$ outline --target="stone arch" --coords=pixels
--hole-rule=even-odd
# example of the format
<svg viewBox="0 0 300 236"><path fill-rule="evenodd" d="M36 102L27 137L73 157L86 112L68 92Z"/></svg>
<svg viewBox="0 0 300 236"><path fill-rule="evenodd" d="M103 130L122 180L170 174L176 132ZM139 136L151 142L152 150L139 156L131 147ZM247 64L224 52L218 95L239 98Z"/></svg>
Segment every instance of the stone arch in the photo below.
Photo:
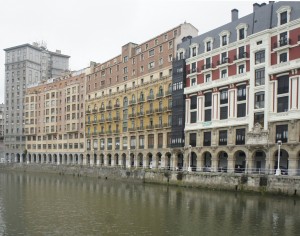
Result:
<svg viewBox="0 0 300 236"><path fill-rule="evenodd" d="M227 172L228 164L228 153L225 151L220 151L217 156L218 158L218 171L221 172Z"/></svg>
<svg viewBox="0 0 300 236"><path fill-rule="evenodd" d="M135 157L134 153L131 152L129 156L130 160L130 167L134 167L135 163Z"/></svg>
<svg viewBox="0 0 300 236"><path fill-rule="evenodd" d="M69 154L69 159L68 164L72 165L73 163L73 154Z"/></svg>
<svg viewBox="0 0 300 236"><path fill-rule="evenodd" d="M100 161L99 159L100 165L104 165L104 154L100 154Z"/></svg>
<svg viewBox="0 0 300 236"><path fill-rule="evenodd" d="M48 154L48 163L52 163L52 155L50 154Z"/></svg>
<svg viewBox="0 0 300 236"><path fill-rule="evenodd" d="M107 165L110 166L112 165L112 159L111 154L107 154Z"/></svg>
<svg viewBox="0 0 300 236"><path fill-rule="evenodd" d="M178 152L176 155L176 164L177 162L176 169L179 170L183 170L184 164L184 156L182 152Z"/></svg>
<svg viewBox="0 0 300 236"><path fill-rule="evenodd" d="M265 173L266 169L266 155L265 151L260 149L261 150L257 150L253 153L252 160L253 164L252 162L253 170L251 170L255 173Z"/></svg>
<svg viewBox="0 0 300 236"><path fill-rule="evenodd" d="M212 156L210 152L209 151L205 151L202 153L203 167L203 171L208 172L210 172L212 169Z"/></svg>
<svg viewBox="0 0 300 236"><path fill-rule="evenodd" d="M68 158L67 154L64 154L63 164L67 164L68 162Z"/></svg>
<svg viewBox="0 0 300 236"><path fill-rule="evenodd" d="M37 163L41 163L42 159L42 155L40 154L38 154L38 159Z"/></svg>
<svg viewBox="0 0 300 236"><path fill-rule="evenodd" d="M59 164L62 164L63 162L63 155L61 154L59 154Z"/></svg>
<svg viewBox="0 0 300 236"><path fill-rule="evenodd" d="M57 159L57 154L53 154L53 162L56 164L58 160Z"/></svg>
<svg viewBox="0 0 300 236"><path fill-rule="evenodd" d="M190 154L189 159L190 167L192 171L196 171L197 169L197 155L196 153L192 151Z"/></svg>
<svg viewBox="0 0 300 236"><path fill-rule="evenodd" d="M165 168L169 170L171 169L171 160L172 154L169 152L168 151L165 155Z"/></svg>
<svg viewBox="0 0 300 236"><path fill-rule="evenodd" d="M18 152L16 155L16 162L19 163L21 162L20 158L20 154Z"/></svg>
<svg viewBox="0 0 300 236"><path fill-rule="evenodd" d="M124 153L123 152L122 157L121 163L122 167L126 167L126 154Z"/></svg>
<svg viewBox="0 0 300 236"><path fill-rule="evenodd" d="M237 150L234 154L234 169L235 173L241 173L245 172L246 168L246 153L242 150Z"/></svg>
<svg viewBox="0 0 300 236"><path fill-rule="evenodd" d="M28 154L28 163L31 163L32 159L32 155L30 154Z"/></svg>
<svg viewBox="0 0 300 236"><path fill-rule="evenodd" d="M99 164L97 155L96 152L93 156L93 164L94 166ZM102 153L100 156L100 158L102 154L103 155Z"/></svg>
<svg viewBox="0 0 300 236"><path fill-rule="evenodd" d="M139 167L143 167L143 154L141 153L138 154L137 166Z"/></svg>
<svg viewBox="0 0 300 236"><path fill-rule="evenodd" d="M47 154L43 154L42 157L42 161L39 163L47 163Z"/></svg>
<svg viewBox="0 0 300 236"><path fill-rule="evenodd" d="M78 154L74 154L74 163L77 165L79 162Z"/></svg>
<svg viewBox="0 0 300 236"><path fill-rule="evenodd" d="M80 154L79 163L81 166L83 163L84 155L82 154Z"/></svg>
<svg viewBox="0 0 300 236"><path fill-rule="evenodd" d="M119 155L117 152L114 156L114 160L115 166L118 166L119 164Z"/></svg>
<svg viewBox="0 0 300 236"><path fill-rule="evenodd" d="M155 161L155 165L154 168L161 168L162 156L162 155L159 151L156 155Z"/></svg>
<svg viewBox="0 0 300 236"><path fill-rule="evenodd" d="M86 164L89 165L90 165L90 154L87 154L86 157Z"/></svg>
<svg viewBox="0 0 300 236"><path fill-rule="evenodd" d="M152 168L153 156L153 154L152 153L148 153L146 156L146 165L144 165L148 168Z"/></svg>
<svg viewBox="0 0 300 236"><path fill-rule="evenodd" d="M21 153L22 162L26 163L27 161L27 156L24 152L22 155Z"/></svg>
<svg viewBox="0 0 300 236"><path fill-rule="evenodd" d="M37 161L37 154L33 154L33 163L36 163Z"/></svg>

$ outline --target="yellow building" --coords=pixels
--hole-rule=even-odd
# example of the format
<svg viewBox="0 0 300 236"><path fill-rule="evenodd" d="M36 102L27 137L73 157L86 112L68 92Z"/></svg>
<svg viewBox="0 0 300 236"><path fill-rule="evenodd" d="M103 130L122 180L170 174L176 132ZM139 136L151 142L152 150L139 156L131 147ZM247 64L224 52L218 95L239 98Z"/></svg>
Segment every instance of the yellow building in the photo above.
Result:
<svg viewBox="0 0 300 236"><path fill-rule="evenodd" d="M170 142L171 136L172 109L172 61L176 51L176 46L183 37L197 35L197 31L191 24L185 23L139 45L130 43L122 47L122 54L102 64L91 63L91 73L87 75L86 98L86 151L85 160L87 164L96 165L138 167L163 167L170 166L171 156Z"/></svg>

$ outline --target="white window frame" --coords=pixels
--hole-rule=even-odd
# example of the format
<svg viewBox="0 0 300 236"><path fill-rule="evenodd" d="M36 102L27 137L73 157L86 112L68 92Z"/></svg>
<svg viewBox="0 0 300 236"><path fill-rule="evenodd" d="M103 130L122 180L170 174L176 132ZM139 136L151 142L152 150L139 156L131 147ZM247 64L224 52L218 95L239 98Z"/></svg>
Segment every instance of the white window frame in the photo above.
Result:
<svg viewBox="0 0 300 236"><path fill-rule="evenodd" d="M209 37L205 38L203 42L204 42L205 53L206 52L210 52L208 51L207 50L207 43L210 42L211 46L210 51L214 50L213 49L213 43L214 41L212 37Z"/></svg>
<svg viewBox="0 0 300 236"><path fill-rule="evenodd" d="M197 43L194 43L189 46L190 50L190 57L194 57L198 55L197 54L199 46ZM193 48L196 48L196 55L194 56L192 55L193 51Z"/></svg>
<svg viewBox="0 0 300 236"><path fill-rule="evenodd" d="M229 40L230 32L228 30L224 30L219 34L220 38L220 47L226 46L229 44ZM227 44L225 45L223 45L223 41L222 40L223 36L226 36L227 40Z"/></svg>
<svg viewBox="0 0 300 236"><path fill-rule="evenodd" d="M239 30L244 28L244 35L245 33L244 39L240 39L243 40L245 40L247 37L247 33L248 25L244 23L240 23L236 28L237 32L237 41L239 41L240 35Z"/></svg>
<svg viewBox="0 0 300 236"><path fill-rule="evenodd" d="M286 11L287 13L287 23L290 22L290 18L291 8L290 6L282 6L276 11L277 15L277 26L280 26L281 25L280 22L281 21L280 14Z"/></svg>

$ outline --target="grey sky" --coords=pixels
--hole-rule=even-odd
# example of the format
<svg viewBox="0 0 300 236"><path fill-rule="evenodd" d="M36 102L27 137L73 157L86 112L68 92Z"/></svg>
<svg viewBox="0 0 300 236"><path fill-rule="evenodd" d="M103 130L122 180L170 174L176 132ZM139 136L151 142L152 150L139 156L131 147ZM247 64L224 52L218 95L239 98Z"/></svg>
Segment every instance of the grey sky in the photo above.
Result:
<svg viewBox="0 0 300 236"><path fill-rule="evenodd" d="M231 20L231 10L236 7L239 11L239 18L252 12L252 6L255 1L212 1L188 0L111 0L107 1L93 0L50 0L46 1L40 0L0 0L0 47L1 51L0 62L0 103L4 102L4 60L5 54L3 49L21 44L37 41L45 41L49 50L54 51L59 48L63 54L70 55L70 70L77 70L88 66L90 61L103 62L121 53L121 46L129 42L141 43L157 35L186 21L192 24L198 29L200 34L227 23Z"/></svg>

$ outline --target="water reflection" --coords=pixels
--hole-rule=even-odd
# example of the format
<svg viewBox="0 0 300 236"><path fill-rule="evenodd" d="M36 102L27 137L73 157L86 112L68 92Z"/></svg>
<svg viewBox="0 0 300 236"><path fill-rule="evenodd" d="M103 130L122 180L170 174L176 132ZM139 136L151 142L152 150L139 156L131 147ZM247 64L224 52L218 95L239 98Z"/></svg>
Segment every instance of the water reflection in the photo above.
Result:
<svg viewBox="0 0 300 236"><path fill-rule="evenodd" d="M299 205L296 200L291 198L259 196L255 195L208 191L193 189L110 181L106 180L81 177L17 173L0 173L0 235L7 235L140 235L239 235L296 235L300 229Z"/></svg>

